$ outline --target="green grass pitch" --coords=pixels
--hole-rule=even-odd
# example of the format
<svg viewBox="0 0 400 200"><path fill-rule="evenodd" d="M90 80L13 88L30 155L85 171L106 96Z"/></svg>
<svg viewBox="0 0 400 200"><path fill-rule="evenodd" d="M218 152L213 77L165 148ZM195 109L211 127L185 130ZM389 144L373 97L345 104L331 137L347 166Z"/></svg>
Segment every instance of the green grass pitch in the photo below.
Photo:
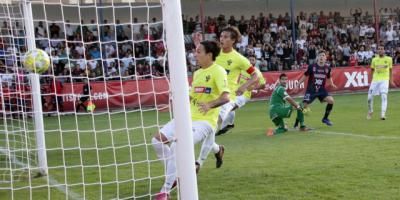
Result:
<svg viewBox="0 0 400 200"><path fill-rule="evenodd" d="M399 199L400 192L400 92L391 92L388 99L387 121L379 120L380 106L380 97L375 97L375 112L372 120L366 120L367 109L366 94L335 96L335 104L330 118L335 126L328 127L320 122L326 105L316 101L311 106L312 113L305 118L307 125L316 129L309 132L290 131L284 134L268 137L265 134L266 129L274 126L268 117L268 101L250 102L236 113L235 128L226 134L216 137L217 143L225 145L224 165L216 170L214 156L210 155L198 176L200 200L219 200L310 199ZM50 176L32 179L32 186L25 180L15 181L14 185L22 189L14 191L14 199L47 199L47 195L52 199L116 199L134 196L138 199L150 199L149 194L158 192L163 182L161 162L157 161L151 145L151 137L157 130L157 122L161 125L169 120L168 113L156 113L152 111L125 113L93 115L66 116L45 118L47 151ZM0 199L11 199L11 192L7 190L0 190ZM43 187L34 188L29 194L30 187L45 184L47 180L51 183L50 189ZM295 112L291 119L287 120L288 125L293 126ZM0 188L8 185L0 183ZM176 191L171 195L176 198Z"/></svg>

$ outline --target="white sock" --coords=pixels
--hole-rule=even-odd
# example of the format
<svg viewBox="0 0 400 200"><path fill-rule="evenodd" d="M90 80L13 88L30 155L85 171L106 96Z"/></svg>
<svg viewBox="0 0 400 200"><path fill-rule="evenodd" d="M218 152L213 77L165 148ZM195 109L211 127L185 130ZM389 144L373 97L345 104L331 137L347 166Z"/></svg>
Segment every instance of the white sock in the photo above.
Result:
<svg viewBox="0 0 400 200"><path fill-rule="evenodd" d="M213 143L212 150L214 153L214 154L219 152L220 150L219 145L215 143Z"/></svg>
<svg viewBox="0 0 400 200"><path fill-rule="evenodd" d="M368 112L371 113L373 112L373 95L372 94L368 94Z"/></svg>
<svg viewBox="0 0 400 200"><path fill-rule="evenodd" d="M233 125L234 123L235 115L235 111L231 111L228 115L227 119L226 120L228 125Z"/></svg>
<svg viewBox="0 0 400 200"><path fill-rule="evenodd" d="M222 129L228 126L229 125L233 125L235 117L235 111L230 111L232 112L229 112L227 116L223 122L221 124L221 128L219 129Z"/></svg>
<svg viewBox="0 0 400 200"><path fill-rule="evenodd" d="M176 146L174 141L171 145L170 150L170 155L172 155L168 157L166 161L167 165L166 166L166 171L165 175L166 175L164 184L162 188L161 187L161 192L164 192L169 193L174 182L175 182L176 178L176 161L175 150Z"/></svg>
<svg viewBox="0 0 400 200"><path fill-rule="evenodd" d="M385 117L385 115L387 108L387 95L388 94L385 93L381 94L381 117Z"/></svg>
<svg viewBox="0 0 400 200"><path fill-rule="evenodd" d="M220 130L225 128L229 123L228 120L229 122L228 118L229 120L229 113L227 117L224 121L222 121L220 128Z"/></svg>

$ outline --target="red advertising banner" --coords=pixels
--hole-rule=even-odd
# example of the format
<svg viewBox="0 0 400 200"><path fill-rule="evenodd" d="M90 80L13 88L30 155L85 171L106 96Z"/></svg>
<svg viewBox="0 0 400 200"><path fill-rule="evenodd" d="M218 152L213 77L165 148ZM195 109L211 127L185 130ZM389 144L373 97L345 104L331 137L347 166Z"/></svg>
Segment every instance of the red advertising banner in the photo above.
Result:
<svg viewBox="0 0 400 200"><path fill-rule="evenodd" d="M115 81L99 82L90 82L91 90L91 96L92 100L96 106L96 108L120 108L124 107L128 108L151 107L158 105L167 104L169 99L169 81L165 78L158 78L160 79ZM72 110L74 105L74 101L79 99L82 93L83 87L83 83L65 83L63 86L63 92L62 92L65 110Z"/></svg>
<svg viewBox="0 0 400 200"><path fill-rule="evenodd" d="M169 83L166 77L161 79L129 80L120 81L94 82L90 82L91 90L91 96L92 100L95 104L97 109L114 108L119 108L123 107L128 108L151 107L168 104L169 96ZM371 80L371 72L369 68L365 67L341 67L332 69L332 77L337 88L335 89L329 86L327 88L330 93L343 93L350 92L367 91ZM64 83L62 91L62 95L64 103L64 111L72 111L74 108L74 101L77 101L82 93L83 83ZM293 96L300 96L304 94L306 82L299 85L298 81L305 71L298 71L289 71L285 72L288 77L288 93ZM253 98L264 99L271 95L277 83L281 72L265 72L263 74L266 79L266 85L265 90L253 95ZM393 76L396 87L400 87L400 66L393 67ZM51 94L41 94L50 98ZM1 94L4 96L7 94Z"/></svg>
<svg viewBox="0 0 400 200"><path fill-rule="evenodd" d="M346 93L367 91L372 77L370 68L364 67L341 67L337 68L334 68L331 73L333 81L337 88L335 89L327 85L328 92L333 93ZM288 83L287 90L290 95L295 96L299 96L304 95L305 91L305 84L307 84L307 80L299 86L298 81L303 75L304 71L289 71L284 73L288 76ZM269 97L272 93L278 81L281 72L267 72L263 74L266 79L266 89L257 93L253 93L252 98L264 98ZM394 80L395 86L391 85L391 87L400 87L400 66L398 66L393 68L392 72Z"/></svg>

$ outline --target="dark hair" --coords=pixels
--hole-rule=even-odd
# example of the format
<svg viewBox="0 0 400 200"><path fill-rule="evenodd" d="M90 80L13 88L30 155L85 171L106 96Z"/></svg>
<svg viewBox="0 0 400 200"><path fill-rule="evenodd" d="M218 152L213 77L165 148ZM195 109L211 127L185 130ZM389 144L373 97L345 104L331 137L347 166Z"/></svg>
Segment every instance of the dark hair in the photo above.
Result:
<svg viewBox="0 0 400 200"><path fill-rule="evenodd" d="M256 55L254 53L250 53L249 55L248 53L248 58L252 57L256 58Z"/></svg>
<svg viewBox="0 0 400 200"><path fill-rule="evenodd" d="M209 41L205 40L207 41L203 41L200 43L204 48L206 54L209 53L213 54L212 55L212 59L214 62L217 56L218 56L220 52L220 48L217 43L218 42L213 41Z"/></svg>
<svg viewBox="0 0 400 200"><path fill-rule="evenodd" d="M318 53L318 55L322 54L322 53L326 54L328 53L324 50L320 50Z"/></svg>
<svg viewBox="0 0 400 200"><path fill-rule="evenodd" d="M236 27L232 26L229 26L227 27L223 29L222 29L221 33L224 32L229 32L230 34L230 38L236 42L234 43L237 43L241 41L241 35L239 31Z"/></svg>
<svg viewBox="0 0 400 200"><path fill-rule="evenodd" d="M282 79L282 77L286 77L288 76L284 73L282 73L281 75L280 73L279 79Z"/></svg>

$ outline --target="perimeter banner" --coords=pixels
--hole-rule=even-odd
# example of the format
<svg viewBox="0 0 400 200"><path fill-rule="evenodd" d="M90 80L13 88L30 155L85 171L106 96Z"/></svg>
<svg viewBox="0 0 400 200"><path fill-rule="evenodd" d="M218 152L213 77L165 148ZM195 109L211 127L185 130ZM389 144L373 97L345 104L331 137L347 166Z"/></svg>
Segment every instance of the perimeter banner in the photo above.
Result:
<svg viewBox="0 0 400 200"><path fill-rule="evenodd" d="M91 90L91 96L92 102L96 105L96 109L104 109L108 108L112 109L125 108L133 109L143 107L162 107L168 103L169 99L169 82L165 77L160 79L128 80L114 80L106 82L90 82ZM338 93L347 93L367 91L371 80L371 70L366 67L341 67L332 69L332 77L337 89L327 86L328 91L333 94ZM83 83L64 83L61 94L58 95L63 99L65 112L74 110L74 101L78 101L82 93ZM300 96L304 95L306 83L299 84L299 79L304 75L304 70L286 71L288 78L288 83L287 90L290 95L295 96ZM263 74L266 79L266 85L264 90L253 94L252 98L257 99L267 99L272 93L278 81L281 72L264 72ZM393 75L396 88L400 88L400 66L393 67ZM43 92L44 100L50 102L55 95L50 93ZM7 98L7 94L1 95ZM49 87L44 85L44 88Z"/></svg>

